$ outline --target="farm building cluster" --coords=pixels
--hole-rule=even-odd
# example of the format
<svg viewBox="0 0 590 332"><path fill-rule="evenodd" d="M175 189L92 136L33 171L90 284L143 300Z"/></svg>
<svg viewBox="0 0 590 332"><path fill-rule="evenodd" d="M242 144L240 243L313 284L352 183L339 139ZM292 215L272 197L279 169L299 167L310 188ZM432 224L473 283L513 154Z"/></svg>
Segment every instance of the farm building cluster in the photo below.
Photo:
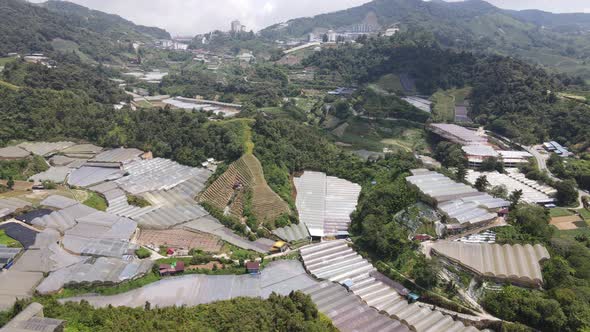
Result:
<svg viewBox="0 0 590 332"><path fill-rule="evenodd" d="M456 182L442 174L424 169L412 170L412 176L405 178L409 185L417 189L421 194L422 200L428 203L437 209L443 220L444 233L459 233L471 229L483 227L495 221L510 204L509 202L503 199L494 197L486 193L479 192L474 188L463 183Z"/></svg>
<svg viewBox="0 0 590 332"><path fill-rule="evenodd" d="M403 324L393 331L455 331L459 332L468 331L478 331L475 327L466 326L463 322L430 307L423 307L413 301L416 297L400 284L391 280L379 273L373 265L349 247L345 240L336 240L308 246L301 249L301 256L306 269L315 278L326 281L307 290L314 301L321 301L318 308L329 307L332 311L333 315L352 308L354 304L345 296L347 289L349 294L354 294L364 303L377 312L385 314ZM375 317L371 318L373 311L365 311L361 317L372 320L371 324L386 324ZM330 299L322 298L330 295Z"/></svg>
<svg viewBox="0 0 590 332"><path fill-rule="evenodd" d="M260 163L253 155L247 154L229 166L227 171L209 185L208 181L213 173L212 169L188 167L167 159L154 158L151 153L131 148L104 149L96 145L71 142L27 142L0 150L0 157L14 160L38 156L47 162L48 169L29 178L31 185L21 196L0 198L1 229L5 228L7 234L23 244L23 248L0 247L0 262L5 270L0 276L3 280L0 290L0 307L9 308L17 298L31 297L33 293L52 294L70 286L113 285L144 276L152 269L152 259L138 259L136 252L142 246L156 252L162 247L173 248L179 254L188 254L192 248L211 253L220 252L225 242L263 254L285 251L289 243L309 243L313 237L347 237L351 211L355 210L360 190L359 185L318 172L306 172L295 181L298 192L297 201L301 222L282 227L274 227L270 238L262 238L252 241L237 234L209 213L201 204L208 203L233 216L242 217L246 190L252 192L252 203L258 220L269 222L291 212L290 207L266 184ZM101 197L107 203L103 210L83 204L85 199L78 197L80 193ZM184 265L174 263L159 267L163 275L173 275L184 270ZM252 263L248 270L255 274L260 269ZM43 189L47 182L54 184L58 189Z"/></svg>
<svg viewBox="0 0 590 332"><path fill-rule="evenodd" d="M517 167L520 165L528 163L528 159L534 157L526 151L508 150L502 149L489 142L487 135L482 131L475 131L455 124L435 123L428 126L429 130L444 139L462 146L462 149L466 155L468 160L469 166L475 169L479 168L486 159L495 158L503 163L505 167Z"/></svg>

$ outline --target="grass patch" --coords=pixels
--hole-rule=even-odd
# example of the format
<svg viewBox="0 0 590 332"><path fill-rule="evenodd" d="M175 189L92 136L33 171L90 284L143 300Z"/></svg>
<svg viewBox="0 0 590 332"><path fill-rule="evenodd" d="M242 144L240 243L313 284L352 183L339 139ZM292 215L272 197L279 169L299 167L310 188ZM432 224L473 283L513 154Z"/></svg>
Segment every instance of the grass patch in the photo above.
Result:
<svg viewBox="0 0 590 332"><path fill-rule="evenodd" d="M254 122L254 119L231 119L218 122L212 122L208 125L213 125L226 127L239 136L241 139L245 153L252 153L254 148L254 144L252 140L252 126Z"/></svg>
<svg viewBox="0 0 590 332"><path fill-rule="evenodd" d="M137 102L136 103L138 108L145 108L147 109L155 107L152 104L145 100L141 100Z"/></svg>
<svg viewBox="0 0 590 332"><path fill-rule="evenodd" d="M455 106L462 104L466 101L465 100L471 91L470 87L460 89L442 90L437 91L430 99L434 104L433 109L433 121L438 122L453 122L455 117Z"/></svg>
<svg viewBox="0 0 590 332"><path fill-rule="evenodd" d="M590 210L584 209L579 209L581 210L577 210L577 211L582 217L586 222L590 222Z"/></svg>
<svg viewBox="0 0 590 332"><path fill-rule="evenodd" d="M17 59L16 57L0 57L0 66L3 66L10 62L11 62Z"/></svg>
<svg viewBox="0 0 590 332"><path fill-rule="evenodd" d="M85 205L100 211L106 211L106 210L108 206L106 199L100 195L94 192L88 192L88 198L82 203Z"/></svg>
<svg viewBox="0 0 590 332"><path fill-rule="evenodd" d="M389 74L382 76L375 84L381 89L391 93L401 92L405 91L400 81L400 77L394 74Z"/></svg>
<svg viewBox="0 0 590 332"><path fill-rule="evenodd" d="M6 234L4 230L0 230L0 245L3 245L12 248L21 248L22 246L22 244L14 239L10 237L7 235Z"/></svg>
<svg viewBox="0 0 590 332"><path fill-rule="evenodd" d="M416 151L419 153L427 152L429 149L426 139L426 135L423 129L416 126L407 121L376 121L370 122L366 120L359 119L349 120L348 125L343 133L338 133L337 140L352 145L353 149L363 149L371 151L381 152L385 146L392 150L409 151Z"/></svg>
<svg viewBox="0 0 590 332"><path fill-rule="evenodd" d="M151 251L143 247L138 248L135 252L138 257L138 258L143 259L151 257Z"/></svg>
<svg viewBox="0 0 590 332"><path fill-rule="evenodd" d="M2 80L0 80L0 87L4 87L14 91L17 91L21 88L13 84L6 82Z"/></svg>
<svg viewBox="0 0 590 332"><path fill-rule="evenodd" d="M559 238L573 240L575 240L576 237L580 235L584 235L590 238L590 228L586 227L582 228L580 228L572 230L559 230L555 231L554 236L554 237Z"/></svg>
<svg viewBox="0 0 590 332"><path fill-rule="evenodd" d="M587 100L588 99L584 96L582 96L574 94L561 92L562 93L558 93L558 96L563 98L580 102L586 102Z"/></svg>
<svg viewBox="0 0 590 332"><path fill-rule="evenodd" d="M11 178L16 181L27 181L29 177L42 172L46 171L49 167L43 158L39 156L33 156L22 159L16 160L4 160L0 161L0 178L6 179Z"/></svg>
<svg viewBox="0 0 590 332"><path fill-rule="evenodd" d="M144 198L139 196L131 195L127 195L127 200L128 204L134 206L142 208L144 207L151 206L150 202L148 201Z"/></svg>
<svg viewBox="0 0 590 332"><path fill-rule="evenodd" d="M314 98L295 98L296 104L297 107L306 111L308 111L312 109L316 102L316 99Z"/></svg>
<svg viewBox="0 0 590 332"><path fill-rule="evenodd" d="M563 208L552 208L554 209L550 209L550 217L558 217L571 216L575 214L573 213L567 209Z"/></svg>

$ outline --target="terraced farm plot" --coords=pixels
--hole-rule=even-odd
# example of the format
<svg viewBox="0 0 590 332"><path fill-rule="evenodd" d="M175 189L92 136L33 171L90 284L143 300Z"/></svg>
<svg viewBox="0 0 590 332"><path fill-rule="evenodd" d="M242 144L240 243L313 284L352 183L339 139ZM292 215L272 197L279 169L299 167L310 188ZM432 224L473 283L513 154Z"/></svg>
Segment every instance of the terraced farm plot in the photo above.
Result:
<svg viewBox="0 0 590 332"><path fill-rule="evenodd" d="M252 193L252 204L253 212L257 219L262 222L272 222L281 215L290 212L288 205L269 187L264 178L262 166L256 157L251 154L245 154L244 156L229 166L226 172L210 185L200 198L200 201L208 203L220 210L225 211L228 209L230 214L238 218L242 217L245 198L245 193L250 190Z"/></svg>
<svg viewBox="0 0 590 332"><path fill-rule="evenodd" d="M190 249L196 248L208 252L219 252L222 247L222 243L219 237L210 234L199 232L193 232L182 229L173 229L169 230L141 230L138 240L138 243L142 245L155 245L156 247L165 246L173 248Z"/></svg>

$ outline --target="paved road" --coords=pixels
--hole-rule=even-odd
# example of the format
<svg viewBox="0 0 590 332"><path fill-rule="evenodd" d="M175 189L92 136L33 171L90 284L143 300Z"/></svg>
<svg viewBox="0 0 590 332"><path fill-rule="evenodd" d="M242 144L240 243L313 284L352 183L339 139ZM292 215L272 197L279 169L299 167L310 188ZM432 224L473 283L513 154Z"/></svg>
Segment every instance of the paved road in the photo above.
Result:
<svg viewBox="0 0 590 332"><path fill-rule="evenodd" d="M536 161L540 170L546 172L551 179L555 181L562 181L552 174L548 168L546 163L547 157L540 153L535 146L531 147L522 147L524 148L535 157ZM583 208L582 197L586 196L590 196L590 194L578 189L578 204L577 209Z"/></svg>

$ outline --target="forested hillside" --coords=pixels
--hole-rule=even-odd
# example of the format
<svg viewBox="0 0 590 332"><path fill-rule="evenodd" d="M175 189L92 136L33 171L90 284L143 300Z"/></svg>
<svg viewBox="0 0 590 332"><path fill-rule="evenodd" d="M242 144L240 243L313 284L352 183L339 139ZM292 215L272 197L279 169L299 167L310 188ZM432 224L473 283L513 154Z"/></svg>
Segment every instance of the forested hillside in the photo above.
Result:
<svg viewBox="0 0 590 332"><path fill-rule="evenodd" d="M231 126L224 126L209 122L206 115L202 113L188 113L163 110L150 110L134 111L128 110L114 111L112 107L97 103L85 94L78 93L74 90L57 90L24 88L16 91L0 86L0 145L12 139L35 140L84 139L104 146L115 147L126 146L139 148L148 151L153 151L156 156L171 158L188 165L198 165L209 156L221 160L235 160L243 154L243 143Z"/></svg>
<svg viewBox="0 0 590 332"><path fill-rule="evenodd" d="M156 27L150 27L141 25L137 25L117 15L110 14L95 10L90 9L76 4L65 1L50 0L40 5L46 8L53 12L61 14L67 18L68 22L83 27L112 39L129 38L133 37L143 39L150 37L160 39L170 39L171 37L169 33L163 29Z"/></svg>
<svg viewBox="0 0 590 332"><path fill-rule="evenodd" d="M76 51L87 56L96 61L112 61L118 54L129 50L130 42L141 40L145 41L155 38L169 38L169 34L161 29L138 26L117 16L102 13L64 2L50 2L41 6L18 0L3 0L0 6L0 55L13 52L26 53L33 52Z"/></svg>
<svg viewBox="0 0 590 332"><path fill-rule="evenodd" d="M67 320L67 326L66 331L118 331L122 332L181 331L323 331L331 332L337 331L328 318L320 315L315 305L308 296L300 292L293 292L285 297L272 293L266 301L259 298L239 298L191 307L176 307L160 308L152 307L148 301L143 308L111 307L95 309L86 302L60 304L53 298L38 298L44 306L45 317ZM0 327L9 317L3 314L0 318ZM26 304L20 303L16 306L22 310ZM10 316L17 314L9 312Z"/></svg>
<svg viewBox="0 0 590 332"><path fill-rule="evenodd" d="M97 102L108 104L114 104L125 100L128 96L115 84L108 77L117 74L107 67L101 66L96 67L82 62L76 55L70 54L59 54L54 57L58 65L52 69L40 64L28 63L22 60L17 60L7 63L2 73L0 73L0 79L19 87L24 87L59 90L68 90L73 91L80 95L87 95Z"/></svg>
<svg viewBox="0 0 590 332"><path fill-rule="evenodd" d="M354 24L361 23L369 13L375 13L382 28L396 24L404 31L421 29L433 32L437 41L446 47L451 47L455 49L516 56L558 69L563 72L581 74L590 79L590 67L586 62L590 57L590 35L587 30L590 25L590 14L554 14L537 11L511 11L497 8L484 1L478 0L455 2L411 0L376 0L358 7L332 13L320 15L310 18L301 18L288 21L287 26L275 25L263 30L262 35L273 40L285 36L302 37L316 28L344 30Z"/></svg>
<svg viewBox="0 0 590 332"><path fill-rule="evenodd" d="M387 74L401 74L415 78L417 90L424 94L430 94L437 90L472 86L471 101L471 116L477 122L499 133L528 144L552 138L569 145L577 144L580 150L590 145L587 129L590 124L589 109L587 105L558 99L556 93L569 85L583 84L582 80L562 75L553 75L540 68L517 59L499 56L483 56L465 52L458 53L438 46L427 34L420 35L403 33L390 38L376 38L365 40L362 48L344 47L330 49L314 54L303 63L318 66L320 72L339 71L349 82L361 84L375 81Z"/></svg>

